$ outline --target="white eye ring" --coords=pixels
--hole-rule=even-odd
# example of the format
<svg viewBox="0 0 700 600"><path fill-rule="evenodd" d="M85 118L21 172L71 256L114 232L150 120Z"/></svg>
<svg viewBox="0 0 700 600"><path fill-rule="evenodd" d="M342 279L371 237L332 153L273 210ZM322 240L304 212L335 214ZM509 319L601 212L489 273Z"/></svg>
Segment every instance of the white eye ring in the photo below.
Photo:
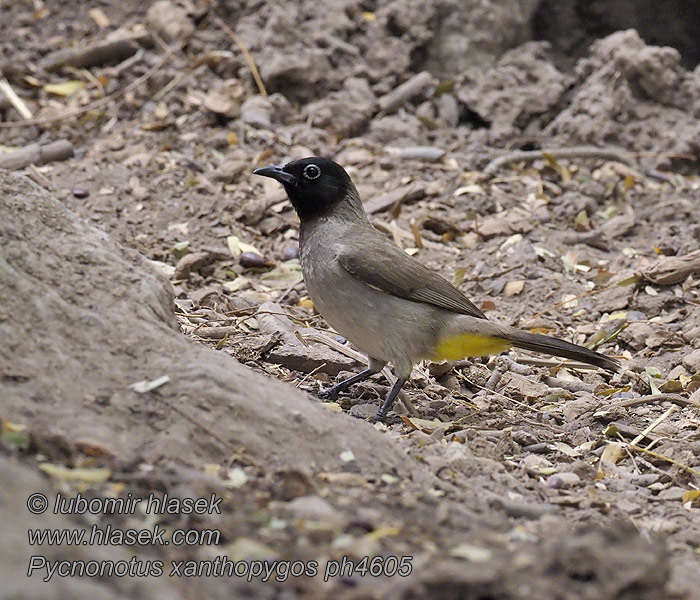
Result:
<svg viewBox="0 0 700 600"><path fill-rule="evenodd" d="M321 174L321 170L317 165L313 164L309 164L303 169L303 174L306 179L313 180L317 179Z"/></svg>

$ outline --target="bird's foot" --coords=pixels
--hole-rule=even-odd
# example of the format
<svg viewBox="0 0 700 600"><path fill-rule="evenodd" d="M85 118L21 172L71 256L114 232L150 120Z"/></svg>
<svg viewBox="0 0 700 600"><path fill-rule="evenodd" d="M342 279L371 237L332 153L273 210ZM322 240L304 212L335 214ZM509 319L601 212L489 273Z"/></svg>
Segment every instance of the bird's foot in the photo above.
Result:
<svg viewBox="0 0 700 600"><path fill-rule="evenodd" d="M317 397L322 400L336 400L339 394L339 390L336 390L332 387L317 394Z"/></svg>
<svg viewBox="0 0 700 600"><path fill-rule="evenodd" d="M380 410L370 419L370 423L374 424L375 423L383 422L385 417L385 415L380 414Z"/></svg>

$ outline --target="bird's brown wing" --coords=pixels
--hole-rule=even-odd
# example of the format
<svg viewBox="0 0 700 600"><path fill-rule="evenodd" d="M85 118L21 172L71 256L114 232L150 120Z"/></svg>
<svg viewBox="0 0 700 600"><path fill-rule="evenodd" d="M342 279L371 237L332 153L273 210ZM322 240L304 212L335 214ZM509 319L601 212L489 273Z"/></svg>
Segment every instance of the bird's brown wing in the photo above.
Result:
<svg viewBox="0 0 700 600"><path fill-rule="evenodd" d="M347 232L336 246L337 252L337 259L342 267L352 275L369 285L393 295L413 301L427 303L457 313L485 319L487 318L474 304L449 282L407 254L377 231L364 228L355 232Z"/></svg>

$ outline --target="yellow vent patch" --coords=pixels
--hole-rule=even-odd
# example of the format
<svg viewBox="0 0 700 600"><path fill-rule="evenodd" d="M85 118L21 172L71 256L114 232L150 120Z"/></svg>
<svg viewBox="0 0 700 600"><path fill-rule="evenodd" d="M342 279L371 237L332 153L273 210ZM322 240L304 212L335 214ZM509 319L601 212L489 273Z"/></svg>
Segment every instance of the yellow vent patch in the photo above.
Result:
<svg viewBox="0 0 700 600"><path fill-rule="evenodd" d="M508 349L512 346L511 342L505 339L477 333L467 333L444 338L438 342L434 352L433 360L458 360L467 357L472 357L496 354Z"/></svg>

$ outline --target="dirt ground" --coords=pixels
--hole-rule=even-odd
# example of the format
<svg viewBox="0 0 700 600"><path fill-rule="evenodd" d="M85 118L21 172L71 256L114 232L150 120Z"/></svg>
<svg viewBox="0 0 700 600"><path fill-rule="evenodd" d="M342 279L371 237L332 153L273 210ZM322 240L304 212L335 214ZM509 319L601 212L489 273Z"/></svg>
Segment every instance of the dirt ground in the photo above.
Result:
<svg viewBox="0 0 700 600"><path fill-rule="evenodd" d="M15 164L22 177L0 170L0 472L0 505L6 530L0 543L0 598L320 598L619 599L700 598L700 71L697 39L686 30L698 3L679 4L655 25L629 2L556 3L532 0L336 0L313 2L172 0L76 3L4 1L0 70L19 102L0 92L0 160L30 145L66 140L75 148L71 159L41 165ZM361 366L355 354L315 313L301 277L297 255L298 222L278 183L251 175L254 167L320 154L343 164L357 185L373 223L407 251L454 283L492 319L588 345L622 360L624 372L612 376L517 352L490 359L418 366L387 426L367 423L390 386L383 376L358 385L331 404L314 395ZM36 494L97 497L221 497L221 514L31 515L26 498ZM297 560L323 571L334 561L412 557L410 576L347 572L324 581L322 576L167 576L172 563L185 560L204 562L221 557L276 566ZM184 546L28 546L27 528L88 528L94 526L220 531L218 543ZM38 553L50 560L161 560L166 572L145 577L27 577L27 562ZM150 389L131 385L168 376ZM98 45L129 37L101 52Z"/></svg>

